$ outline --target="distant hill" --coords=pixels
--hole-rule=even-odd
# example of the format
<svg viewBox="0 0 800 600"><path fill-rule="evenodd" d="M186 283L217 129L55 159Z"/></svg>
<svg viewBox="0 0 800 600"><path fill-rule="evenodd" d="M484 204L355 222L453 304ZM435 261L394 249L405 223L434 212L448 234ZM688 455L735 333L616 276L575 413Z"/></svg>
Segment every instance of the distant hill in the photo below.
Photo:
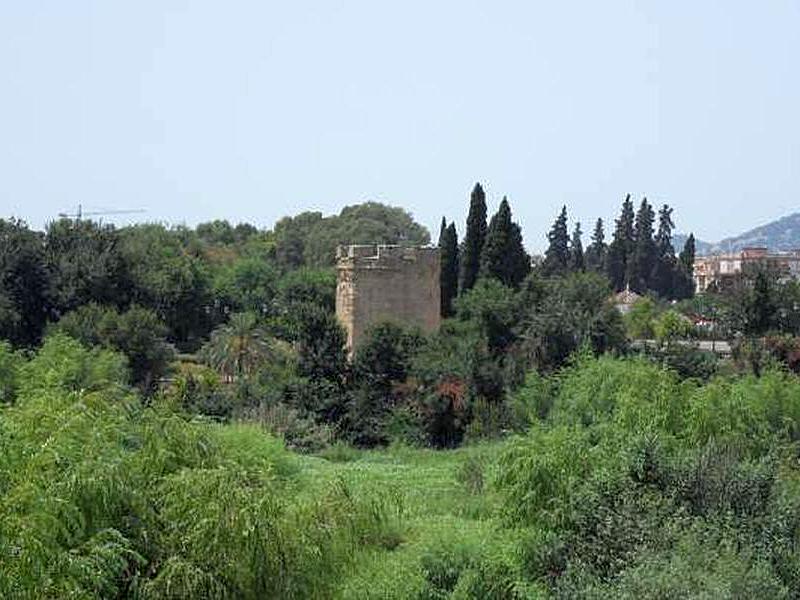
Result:
<svg viewBox="0 0 800 600"><path fill-rule="evenodd" d="M695 241L696 249L696 254L697 256L709 254L711 249L715 245L704 241L696 239ZM684 246L688 235L680 233L675 233L672 242L676 253L680 253Z"/></svg>
<svg viewBox="0 0 800 600"><path fill-rule="evenodd" d="M699 240L696 241L697 255L704 255L738 251L745 247L766 247L773 251L786 251L800 249L800 213L795 213L732 237L726 238L716 243L710 243ZM683 247L686 237L682 234L675 234L673 244L678 253Z"/></svg>

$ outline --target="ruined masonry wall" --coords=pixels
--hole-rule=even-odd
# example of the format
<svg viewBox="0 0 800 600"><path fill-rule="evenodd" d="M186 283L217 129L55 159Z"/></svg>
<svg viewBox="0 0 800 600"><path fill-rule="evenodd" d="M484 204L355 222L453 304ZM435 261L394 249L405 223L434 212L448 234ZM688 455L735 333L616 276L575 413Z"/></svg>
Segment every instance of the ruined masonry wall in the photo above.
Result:
<svg viewBox="0 0 800 600"><path fill-rule="evenodd" d="M362 246L340 246L337 252L337 270L338 276L336 302L337 317L347 332L347 346L351 351L358 346L365 332L372 324L383 321L392 321L407 327L417 326L425 332L436 332L440 324L440 263L438 247Z"/></svg>

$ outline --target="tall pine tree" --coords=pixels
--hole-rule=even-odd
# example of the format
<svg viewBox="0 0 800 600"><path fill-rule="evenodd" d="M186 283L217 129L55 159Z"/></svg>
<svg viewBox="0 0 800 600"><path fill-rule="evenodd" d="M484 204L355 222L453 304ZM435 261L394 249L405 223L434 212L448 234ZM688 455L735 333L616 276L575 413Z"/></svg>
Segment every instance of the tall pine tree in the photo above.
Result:
<svg viewBox="0 0 800 600"><path fill-rule="evenodd" d="M598 218L595 225L590 244L585 251L585 264L587 269L594 272L605 273L605 265L607 249L605 242L604 224L602 219Z"/></svg>
<svg viewBox="0 0 800 600"><path fill-rule="evenodd" d="M582 237L582 234L580 222L576 222L572 236L570 251L570 270L574 272L581 272L585 270L585 260L581 237Z"/></svg>
<svg viewBox="0 0 800 600"><path fill-rule="evenodd" d="M672 232L674 225L672 218L673 209L664 204L659 211L659 220L658 229L655 238L656 246L658 250L659 254L668 254L674 256L675 252L672 243Z"/></svg>
<svg viewBox="0 0 800 600"><path fill-rule="evenodd" d="M680 260L687 271L691 274L693 274L694 265L696 250L696 245L693 233L691 233L686 240L683 248L680 254Z"/></svg>
<svg viewBox="0 0 800 600"><path fill-rule="evenodd" d="M520 227L512 221L510 205L505 197L501 201L498 211L492 218L489 225L481 258L480 276L493 277L510 287L517 287L528 274L530 270L530 259L524 249Z"/></svg>
<svg viewBox="0 0 800 600"><path fill-rule="evenodd" d="M460 280L459 285L462 292L471 289L477 279L480 268L481 255L485 240L487 227L486 220L487 211L484 191L480 183L476 183L471 195L468 217L460 264Z"/></svg>
<svg viewBox="0 0 800 600"><path fill-rule="evenodd" d="M679 256L679 259L676 264L675 283L675 295L677 299L691 298L694 294L695 288L693 279L695 255L696 251L694 235L690 233Z"/></svg>
<svg viewBox="0 0 800 600"><path fill-rule="evenodd" d="M656 251L656 259L650 279L650 286L660 297L670 299L675 298L675 280L676 260L674 248L672 244L672 232L674 225L672 218L672 209L665 203L659 211L659 224L655 239Z"/></svg>
<svg viewBox="0 0 800 600"><path fill-rule="evenodd" d="M453 315L453 301L457 295L458 291L459 263L459 250L455 222L448 225L443 217L439 240L440 259L441 315L446 318Z"/></svg>
<svg viewBox="0 0 800 600"><path fill-rule="evenodd" d="M542 267L544 274L549 276L562 275L568 271L570 258L569 247L569 236L567 226L567 210L565 205L555 221L552 228L547 237L549 242Z"/></svg>
<svg viewBox="0 0 800 600"><path fill-rule="evenodd" d="M639 293L646 293L650 287L650 278L654 268L657 255L655 242L653 238L653 227L655 215L652 207L644 197L635 218L633 255L627 264L627 277L630 288Z"/></svg>
<svg viewBox="0 0 800 600"><path fill-rule="evenodd" d="M606 271L615 291L619 291L625 288L628 282L626 275L629 261L632 257L634 245L634 214L633 205L629 193L623 203L620 216L616 221L616 225L612 241L608 248L606 263Z"/></svg>

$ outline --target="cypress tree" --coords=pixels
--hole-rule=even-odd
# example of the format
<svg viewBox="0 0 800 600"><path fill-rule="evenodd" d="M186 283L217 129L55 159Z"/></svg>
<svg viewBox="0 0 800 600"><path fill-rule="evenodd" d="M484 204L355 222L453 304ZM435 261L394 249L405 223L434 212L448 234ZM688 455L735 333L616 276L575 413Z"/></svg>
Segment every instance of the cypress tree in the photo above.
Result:
<svg viewBox="0 0 800 600"><path fill-rule="evenodd" d="M443 217L439 240L440 257L441 315L446 318L453 315L452 303L458 292L459 262L459 254L457 234L454 222L447 226Z"/></svg>
<svg viewBox="0 0 800 600"><path fill-rule="evenodd" d="M462 292L472 288L478 276L481 257L486 235L486 210L485 193L480 183L476 183L471 195L470 204L460 266L460 288Z"/></svg>
<svg viewBox="0 0 800 600"><path fill-rule="evenodd" d="M602 218L598 218L592 235L592 242L587 248L585 254L585 260L586 268L591 271L601 273L605 273L605 265L607 249L605 242L604 226Z"/></svg>
<svg viewBox="0 0 800 600"><path fill-rule="evenodd" d="M570 258L569 247L569 236L567 228L567 210L565 205L555 221L551 230L548 234L549 245L546 251L543 266L544 273L549 276L565 274L568 270Z"/></svg>
<svg viewBox="0 0 800 600"><path fill-rule="evenodd" d="M668 254L674 257L675 253L672 243L672 232L674 225L672 218L673 209L664 204L659 211L659 224L655 239L657 248L660 255Z"/></svg>
<svg viewBox="0 0 800 600"><path fill-rule="evenodd" d="M679 299L690 298L694 295L695 290L693 277L695 256L696 249L694 235L690 234L686 241L677 261L674 278L675 282L675 297Z"/></svg>
<svg viewBox="0 0 800 600"><path fill-rule="evenodd" d="M481 258L480 276L493 277L510 287L517 287L528 274L530 269L530 260L523 246L520 226L512 221L510 206L505 196L501 202L497 212L492 218L489 225Z"/></svg>
<svg viewBox="0 0 800 600"><path fill-rule="evenodd" d="M635 218L634 233L634 242L632 260L629 258L627 265L628 283L631 289L640 293L645 293L650 287L650 277L654 268L657 254L653 234L654 212L652 207L644 197Z"/></svg>
<svg viewBox="0 0 800 600"><path fill-rule="evenodd" d="M674 226L671 215L673 210L665 203L659 211L659 224L655 239L656 251L656 261L650 278L651 282L651 288L660 296L664 298L675 298L675 285L676 261L674 248L672 244L672 230Z"/></svg>
<svg viewBox="0 0 800 600"><path fill-rule="evenodd" d="M628 260L632 257L634 242L634 212L629 193L623 203L620 216L617 220L613 239L608 248L606 263L606 269L608 276L615 291L619 291L625 288L628 281L626 277Z"/></svg>
<svg viewBox="0 0 800 600"><path fill-rule="evenodd" d="M442 260L442 252L445 235L447 227L447 222L445 217L443 216L441 221L439 235L437 244L440 252L440 265Z"/></svg>
<svg viewBox="0 0 800 600"><path fill-rule="evenodd" d="M585 260L581 237L582 234L580 222L576 222L573 232L570 251L570 270L574 272L581 272L585 270Z"/></svg>
<svg viewBox="0 0 800 600"><path fill-rule="evenodd" d="M695 239L693 233L690 233L680 254L680 261L688 272L693 276L693 272L696 250Z"/></svg>
<svg viewBox="0 0 800 600"><path fill-rule="evenodd" d="M774 324L777 311L776 292L774 288L774 281L767 268L761 267L756 270L752 285L752 289L745 303L746 320L745 325L745 333L752 335L765 335Z"/></svg>
<svg viewBox="0 0 800 600"><path fill-rule="evenodd" d="M441 310L442 317L445 313L444 309L445 303L445 271L444 267L445 263L445 252L444 248L447 226L447 222L445 216L443 216L441 221L438 242L440 260L440 264Z"/></svg>

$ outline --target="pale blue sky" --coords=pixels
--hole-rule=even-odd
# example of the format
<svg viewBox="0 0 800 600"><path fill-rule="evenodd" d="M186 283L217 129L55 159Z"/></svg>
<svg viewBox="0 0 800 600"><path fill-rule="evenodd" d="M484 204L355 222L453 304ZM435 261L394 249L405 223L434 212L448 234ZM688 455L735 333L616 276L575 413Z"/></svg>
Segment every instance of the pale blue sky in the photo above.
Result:
<svg viewBox="0 0 800 600"><path fill-rule="evenodd" d="M589 231L596 216L613 218L626 191L675 206L678 227L712 241L800 209L800 4L797 0L628 2L304 1L0 1L0 214L21 216L36 227L81 201L87 208L147 208L137 219L193 223L218 217L270 226L278 217L308 209L330 213L355 202L376 200L406 207L436 234L442 213L456 220L462 234L469 190L477 179L486 184L491 212L506 193L531 249L539 249L558 208L565 202Z"/></svg>

